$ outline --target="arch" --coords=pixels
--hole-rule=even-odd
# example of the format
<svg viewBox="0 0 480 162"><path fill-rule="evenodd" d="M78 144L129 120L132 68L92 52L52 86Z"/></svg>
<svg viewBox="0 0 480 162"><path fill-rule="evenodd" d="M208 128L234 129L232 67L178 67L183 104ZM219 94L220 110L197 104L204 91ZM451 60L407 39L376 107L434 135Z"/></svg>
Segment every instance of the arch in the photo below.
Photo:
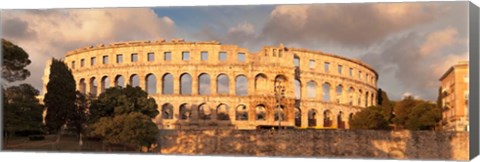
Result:
<svg viewBox="0 0 480 162"><path fill-rule="evenodd" d="M229 84L229 77L225 74L221 74L217 76L217 94L227 94L228 96L230 87Z"/></svg>
<svg viewBox="0 0 480 162"><path fill-rule="evenodd" d="M81 80L80 78L79 85L79 89L82 94L85 94L86 92L86 83L84 78L82 78Z"/></svg>
<svg viewBox="0 0 480 162"><path fill-rule="evenodd" d="M223 104L219 104L216 109L216 113L218 121L219 120L230 120L229 113L228 114L229 110L229 106L225 104L221 103Z"/></svg>
<svg viewBox="0 0 480 162"><path fill-rule="evenodd" d="M192 110L191 111L191 106L189 104L185 103L181 105L180 104L179 113L179 119L182 120L187 120L191 118Z"/></svg>
<svg viewBox="0 0 480 162"><path fill-rule="evenodd" d="M244 75L238 75L235 80L235 91L237 96L247 96L248 94L248 80L246 76Z"/></svg>
<svg viewBox="0 0 480 162"><path fill-rule="evenodd" d="M264 105L262 104L260 104L256 106L255 111L256 116L255 119L259 121L265 121L266 119L266 109Z"/></svg>
<svg viewBox="0 0 480 162"><path fill-rule="evenodd" d="M325 110L323 113L324 119L324 123L323 127L331 127L333 123L332 122L331 114L330 110Z"/></svg>
<svg viewBox="0 0 480 162"><path fill-rule="evenodd" d="M366 91L365 94L365 107L371 106L370 105L370 103L368 101L368 91Z"/></svg>
<svg viewBox="0 0 480 162"><path fill-rule="evenodd" d="M328 102L330 102L330 83L326 82L322 85L323 92L322 90L323 94L323 101Z"/></svg>
<svg viewBox="0 0 480 162"><path fill-rule="evenodd" d="M118 87L124 87L125 85L125 81L123 76L121 75L117 75L115 78L115 86Z"/></svg>
<svg viewBox="0 0 480 162"><path fill-rule="evenodd" d="M345 127L345 123L343 119L343 113L341 110L337 116L337 127L340 129L344 129Z"/></svg>
<svg viewBox="0 0 480 162"><path fill-rule="evenodd" d="M343 87L340 83L338 86L337 84L336 91L336 102L338 103L342 103L343 88Z"/></svg>
<svg viewBox="0 0 480 162"><path fill-rule="evenodd" d="M198 110L199 119L206 120L210 120L212 115L212 111L207 104L204 103L204 104L199 105Z"/></svg>
<svg viewBox="0 0 480 162"><path fill-rule="evenodd" d="M317 125L317 116L318 112L314 109L310 109L308 112L308 127L316 127Z"/></svg>
<svg viewBox="0 0 480 162"><path fill-rule="evenodd" d="M198 76L198 93L201 95L206 95L210 94L211 81L210 76L209 74L203 73Z"/></svg>
<svg viewBox="0 0 480 162"><path fill-rule="evenodd" d="M129 83L132 87L139 87L139 80L140 82L139 77L137 74L134 74L130 76Z"/></svg>
<svg viewBox="0 0 480 162"><path fill-rule="evenodd" d="M161 112L161 118L164 119L173 119L173 105L169 103L166 103L162 105Z"/></svg>
<svg viewBox="0 0 480 162"><path fill-rule="evenodd" d="M147 74L145 80L145 84L146 90L148 94L156 94L157 88L156 90L157 86L157 82L156 77L154 74L150 73L151 74Z"/></svg>
<svg viewBox="0 0 480 162"><path fill-rule="evenodd" d="M361 106L362 94L363 94L361 89L360 88L359 93L357 97L358 104L356 105Z"/></svg>
<svg viewBox="0 0 480 162"><path fill-rule="evenodd" d="M260 92L262 94L266 93L268 90L268 79L266 75L262 73L260 73L256 75L255 80L255 90L256 92Z"/></svg>
<svg viewBox="0 0 480 162"><path fill-rule="evenodd" d="M313 81L309 81L307 84L307 92L308 98L316 98L316 94L317 84Z"/></svg>
<svg viewBox="0 0 480 162"><path fill-rule="evenodd" d="M373 106L375 105L375 99L373 91L371 94L370 100L371 98L371 103L370 101L372 107Z"/></svg>
<svg viewBox="0 0 480 162"><path fill-rule="evenodd" d="M97 81L95 77L91 77L90 81L89 82L89 86L90 86L89 88L90 92L89 90L90 95L95 96L97 96L97 86L98 88L97 83Z"/></svg>
<svg viewBox="0 0 480 162"><path fill-rule="evenodd" d="M294 88L295 92L295 99L301 99L302 95L301 90L302 92L301 88L302 90L302 85L300 81L301 80L296 79L294 80L294 84L295 90Z"/></svg>
<svg viewBox="0 0 480 162"><path fill-rule="evenodd" d="M297 127L301 127L301 122L302 124L301 119L301 115L302 117L301 113L301 109L297 107L295 107L295 126Z"/></svg>
<svg viewBox="0 0 480 162"><path fill-rule="evenodd" d="M186 73L185 73L181 75L180 76L180 94L185 95L191 95L192 93L192 78L190 74Z"/></svg>
<svg viewBox="0 0 480 162"><path fill-rule="evenodd" d="M348 91L349 102L348 100L349 104L349 105L353 105L354 98L354 94L355 90L353 87L350 87Z"/></svg>
<svg viewBox="0 0 480 162"><path fill-rule="evenodd" d="M243 121L248 120L248 110L246 105L242 104L241 104L236 107L235 115L236 113L236 119L234 120Z"/></svg>
<svg viewBox="0 0 480 162"><path fill-rule="evenodd" d="M109 80L110 80L108 76L104 76L103 78L102 76L101 83L101 91L102 93L106 91L105 90L109 88L110 85L108 84L110 83Z"/></svg>
<svg viewBox="0 0 480 162"><path fill-rule="evenodd" d="M167 73L162 76L162 94L173 94L173 75L169 73Z"/></svg>
<svg viewBox="0 0 480 162"><path fill-rule="evenodd" d="M275 108L274 119L274 121L284 121L285 119L285 114L284 110L285 106L284 105L280 105L280 106Z"/></svg>

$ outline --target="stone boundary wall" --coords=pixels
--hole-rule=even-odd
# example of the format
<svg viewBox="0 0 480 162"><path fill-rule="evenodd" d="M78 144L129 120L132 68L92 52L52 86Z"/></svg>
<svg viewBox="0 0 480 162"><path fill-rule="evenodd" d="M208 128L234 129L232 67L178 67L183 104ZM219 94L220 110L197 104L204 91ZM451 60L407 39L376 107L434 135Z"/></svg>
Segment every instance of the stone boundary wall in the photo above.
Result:
<svg viewBox="0 0 480 162"><path fill-rule="evenodd" d="M244 156L266 156L299 157L342 158L414 159L437 160L468 160L469 150L469 139L468 132L444 132L422 131L384 131L362 130L252 130L219 130L212 129L208 130L161 130L159 138L158 151L163 154L209 155Z"/></svg>

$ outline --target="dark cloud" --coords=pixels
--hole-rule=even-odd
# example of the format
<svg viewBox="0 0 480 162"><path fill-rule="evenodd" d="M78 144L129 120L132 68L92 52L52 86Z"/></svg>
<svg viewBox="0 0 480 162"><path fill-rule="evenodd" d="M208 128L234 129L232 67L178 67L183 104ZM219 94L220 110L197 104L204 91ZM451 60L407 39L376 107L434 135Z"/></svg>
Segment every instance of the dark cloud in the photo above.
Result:
<svg viewBox="0 0 480 162"><path fill-rule="evenodd" d="M25 39L31 39L35 37L36 37L36 33L34 31L30 30L27 22L16 18L12 19L8 19L3 21L2 24L2 33L4 37L15 37L22 40Z"/></svg>

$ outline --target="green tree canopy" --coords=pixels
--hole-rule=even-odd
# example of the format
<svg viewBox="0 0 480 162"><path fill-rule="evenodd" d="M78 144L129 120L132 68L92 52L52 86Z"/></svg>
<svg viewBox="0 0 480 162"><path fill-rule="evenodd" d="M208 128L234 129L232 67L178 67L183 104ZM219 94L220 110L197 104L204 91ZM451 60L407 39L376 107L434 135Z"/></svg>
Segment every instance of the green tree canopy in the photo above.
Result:
<svg viewBox="0 0 480 162"><path fill-rule="evenodd" d="M49 81L47 84L47 92L44 98L45 107L47 108L47 112L45 120L47 128L50 133L57 133L60 128L67 123L68 117L72 116L71 113L75 113L76 87L75 81L71 71L63 61L55 59L52 59L50 70Z"/></svg>
<svg viewBox="0 0 480 162"><path fill-rule="evenodd" d="M353 116L352 120L349 121L350 127L353 129L366 129L381 130L385 130L389 129L388 123L383 114L382 109L381 107L377 106L371 106L357 113Z"/></svg>
<svg viewBox="0 0 480 162"><path fill-rule="evenodd" d="M157 104L153 98L148 98L148 94L139 87L133 87L128 84L126 88L116 87L111 88L107 89L104 93L101 93L97 99L92 101L90 108L90 121L95 122L102 117L112 117L116 115L120 115L129 113L134 112L138 112L143 114L149 117L149 118L153 118L158 115Z"/></svg>
<svg viewBox="0 0 480 162"><path fill-rule="evenodd" d="M28 84L22 84L18 86L13 86L6 89L3 93L3 105L4 109L3 113L4 121L4 130L10 134L17 132L36 132L38 133L42 131L42 120L43 106L39 104L39 103L35 96L39 95L39 91L35 89L35 88Z"/></svg>
<svg viewBox="0 0 480 162"><path fill-rule="evenodd" d="M2 56L3 54L2 61L2 78L9 82L19 81L24 80L29 76L30 76L30 72L24 68L32 62L29 59L29 55L20 47L16 45L9 41L2 38Z"/></svg>
<svg viewBox="0 0 480 162"><path fill-rule="evenodd" d="M121 114L114 117L103 117L97 122L93 126L94 134L103 138L104 142L111 144L120 144L128 146L140 148L138 147L143 146L148 147L152 144L156 142L158 134L158 129L157 127L148 116L138 112L132 112L125 114Z"/></svg>
<svg viewBox="0 0 480 162"><path fill-rule="evenodd" d="M126 88L117 87L109 88L96 99L92 101L90 108L89 123L90 121L90 134L96 136L101 137L106 143L113 144L121 144L134 147L149 146L156 141L158 129L151 119L159 114L154 98L148 98L148 94L139 87L134 88L128 85Z"/></svg>
<svg viewBox="0 0 480 162"><path fill-rule="evenodd" d="M393 123L397 125L397 126L404 127L406 123L409 119L409 117L411 110L420 102L411 96L407 96L402 100L396 103L394 107L394 111L395 117L392 119Z"/></svg>
<svg viewBox="0 0 480 162"><path fill-rule="evenodd" d="M410 130L433 130L438 124L438 123L441 119L441 109L437 108L438 107L434 104L427 102L422 102L413 107L413 108L409 114L409 118L406 122L405 127L406 128Z"/></svg>

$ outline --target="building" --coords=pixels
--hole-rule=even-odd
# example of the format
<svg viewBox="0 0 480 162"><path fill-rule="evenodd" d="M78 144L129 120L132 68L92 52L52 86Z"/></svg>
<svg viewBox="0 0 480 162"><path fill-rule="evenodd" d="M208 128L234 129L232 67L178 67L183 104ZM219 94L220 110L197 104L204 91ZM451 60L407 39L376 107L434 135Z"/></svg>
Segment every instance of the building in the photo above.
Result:
<svg viewBox="0 0 480 162"><path fill-rule="evenodd" d="M440 78L441 84L442 99L443 109L443 113L442 126L444 130L453 131L469 131L469 114L468 110L469 80L468 61L462 61L457 64L450 67L444 75Z"/></svg>
<svg viewBox="0 0 480 162"><path fill-rule="evenodd" d="M251 52L235 45L223 45L217 41L205 42L187 42L181 39L175 39L170 41L161 40L155 41L138 41L114 43L107 45L101 44L69 51L63 59L72 70L79 91L97 95L109 87L131 85L140 87L149 93L149 96L155 99L160 113L154 120L160 129L190 129L214 127L218 128L255 129L260 126L277 126L329 128L348 128L348 122L353 114L368 106L375 105L378 74L371 67L360 61L317 51L279 46L264 46L259 52ZM43 93L45 92L49 76L45 72Z"/></svg>

